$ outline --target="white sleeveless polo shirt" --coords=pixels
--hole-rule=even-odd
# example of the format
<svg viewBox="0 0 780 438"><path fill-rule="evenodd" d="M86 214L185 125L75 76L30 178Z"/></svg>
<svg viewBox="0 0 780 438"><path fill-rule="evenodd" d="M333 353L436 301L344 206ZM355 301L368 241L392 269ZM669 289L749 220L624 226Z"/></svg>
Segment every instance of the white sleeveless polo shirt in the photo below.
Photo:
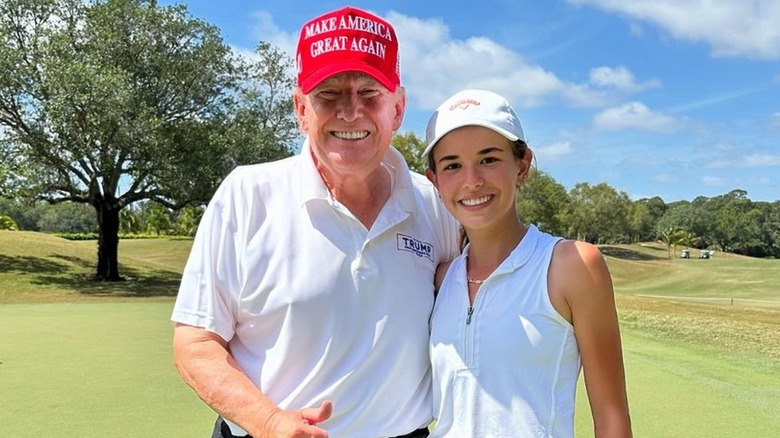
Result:
<svg viewBox="0 0 780 438"><path fill-rule="evenodd" d="M581 366L579 353L572 325L553 308L547 291L547 275L554 246L561 239L539 231L535 226L530 226L522 241L480 287L470 317L465 264L468 246L451 264L441 286L432 314L430 347L433 375L433 409L437 424L430 437L572 437L576 386Z"/></svg>

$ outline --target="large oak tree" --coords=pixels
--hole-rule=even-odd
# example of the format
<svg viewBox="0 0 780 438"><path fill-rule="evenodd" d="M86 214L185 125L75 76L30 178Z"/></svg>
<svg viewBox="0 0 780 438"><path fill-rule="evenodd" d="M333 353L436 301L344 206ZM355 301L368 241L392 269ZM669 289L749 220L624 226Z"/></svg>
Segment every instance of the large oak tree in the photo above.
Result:
<svg viewBox="0 0 780 438"><path fill-rule="evenodd" d="M173 209L206 203L223 177L238 164L276 159L290 155L298 134L292 114L290 60L268 44L260 43L255 62L244 61L223 43L219 29L191 16L184 6L158 7L155 1L129 0L3 0L0 4L0 148L5 157L0 164L0 185L17 197L33 197L49 201L87 203L95 208L99 225L97 280L118 280L119 211L136 201L153 200Z"/></svg>

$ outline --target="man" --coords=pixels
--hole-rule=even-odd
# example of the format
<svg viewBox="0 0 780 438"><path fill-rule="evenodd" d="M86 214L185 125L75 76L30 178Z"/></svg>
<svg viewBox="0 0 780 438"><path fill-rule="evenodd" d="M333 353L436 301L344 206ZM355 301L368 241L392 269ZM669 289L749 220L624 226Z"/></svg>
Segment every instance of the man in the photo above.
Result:
<svg viewBox="0 0 780 438"><path fill-rule="evenodd" d="M316 18L302 27L297 50L298 87L294 95L294 109L306 139L300 155L280 161L236 168L222 183L205 212L185 268L172 319L177 322L174 337L174 360L182 377L219 416L213 437L364 437L427 436L426 426L431 420L430 377L428 353L428 321L433 301L433 275L438 264L455 256L457 225L439 202L435 190L425 177L410 173L400 153L389 146L393 133L401 126L406 102L398 68L398 42L391 24L367 12L347 7Z"/></svg>

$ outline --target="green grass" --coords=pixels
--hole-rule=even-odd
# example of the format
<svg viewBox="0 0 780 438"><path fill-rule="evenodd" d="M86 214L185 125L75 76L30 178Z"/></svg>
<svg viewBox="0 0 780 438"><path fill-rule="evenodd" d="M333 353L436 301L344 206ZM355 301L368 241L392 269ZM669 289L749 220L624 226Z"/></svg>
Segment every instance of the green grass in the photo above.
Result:
<svg viewBox="0 0 780 438"><path fill-rule="evenodd" d="M0 331L3 335L0 350L0 436L83 437L184 437L207 436L215 416L182 382L172 365L170 345L173 326L169 319L172 304L168 302L149 302L127 303L98 303L20 304L0 306Z"/></svg>
<svg viewBox="0 0 780 438"><path fill-rule="evenodd" d="M119 253L120 274L128 280L111 284L89 281L95 272L97 248L95 241L72 241L43 233L0 231L0 303L39 303L89 301L106 301L171 300L175 295L180 276L192 243L188 240L129 240L120 242Z"/></svg>
<svg viewBox="0 0 780 438"><path fill-rule="evenodd" d="M776 436L780 428L780 366L769 361L725 353L673 340L660 340L632 330L623 330L623 338L627 385L634 437L703 437L718 438ZM592 423L584 386L580 381L575 422L576 437L592 437Z"/></svg>
<svg viewBox="0 0 780 438"><path fill-rule="evenodd" d="M757 356L780 362L780 261L755 259L729 254L719 253L711 260L668 258L665 246L654 244L602 247L614 280L621 323L623 330L633 330L664 341L685 340L697 346L749 356Z"/></svg>
<svg viewBox="0 0 780 438"><path fill-rule="evenodd" d="M717 253L711 260L668 258L665 246L657 244L607 246L600 248L607 258L617 289L623 294L665 297L669 298L731 305L731 298L738 305L780 308L780 263L776 260L750 258L726 253Z"/></svg>
<svg viewBox="0 0 780 438"><path fill-rule="evenodd" d="M170 349L172 326L169 317L179 278L192 241L162 240L127 240L120 243L120 271L129 280L111 284L88 281L94 270L95 242L66 240L38 233L0 231L0 436L79 436L83 437L208 436L215 415L185 386L173 368ZM780 289L780 261L754 259L719 253L711 260L668 258L665 247L653 244L602 247L614 279L622 331L629 397L635 437L698 437L775 436L780 428ZM582 386L578 394L577 437L592 436L586 394Z"/></svg>

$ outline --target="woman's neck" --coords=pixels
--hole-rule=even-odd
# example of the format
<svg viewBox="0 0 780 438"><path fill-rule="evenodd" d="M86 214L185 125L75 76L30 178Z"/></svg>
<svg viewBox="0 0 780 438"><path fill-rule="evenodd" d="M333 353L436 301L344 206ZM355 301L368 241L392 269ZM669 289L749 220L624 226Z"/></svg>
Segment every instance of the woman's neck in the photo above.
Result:
<svg viewBox="0 0 780 438"><path fill-rule="evenodd" d="M517 246L527 232L527 228L517 219L504 226L486 230L466 230L469 241L469 246L467 266L469 278L484 280L502 263Z"/></svg>

